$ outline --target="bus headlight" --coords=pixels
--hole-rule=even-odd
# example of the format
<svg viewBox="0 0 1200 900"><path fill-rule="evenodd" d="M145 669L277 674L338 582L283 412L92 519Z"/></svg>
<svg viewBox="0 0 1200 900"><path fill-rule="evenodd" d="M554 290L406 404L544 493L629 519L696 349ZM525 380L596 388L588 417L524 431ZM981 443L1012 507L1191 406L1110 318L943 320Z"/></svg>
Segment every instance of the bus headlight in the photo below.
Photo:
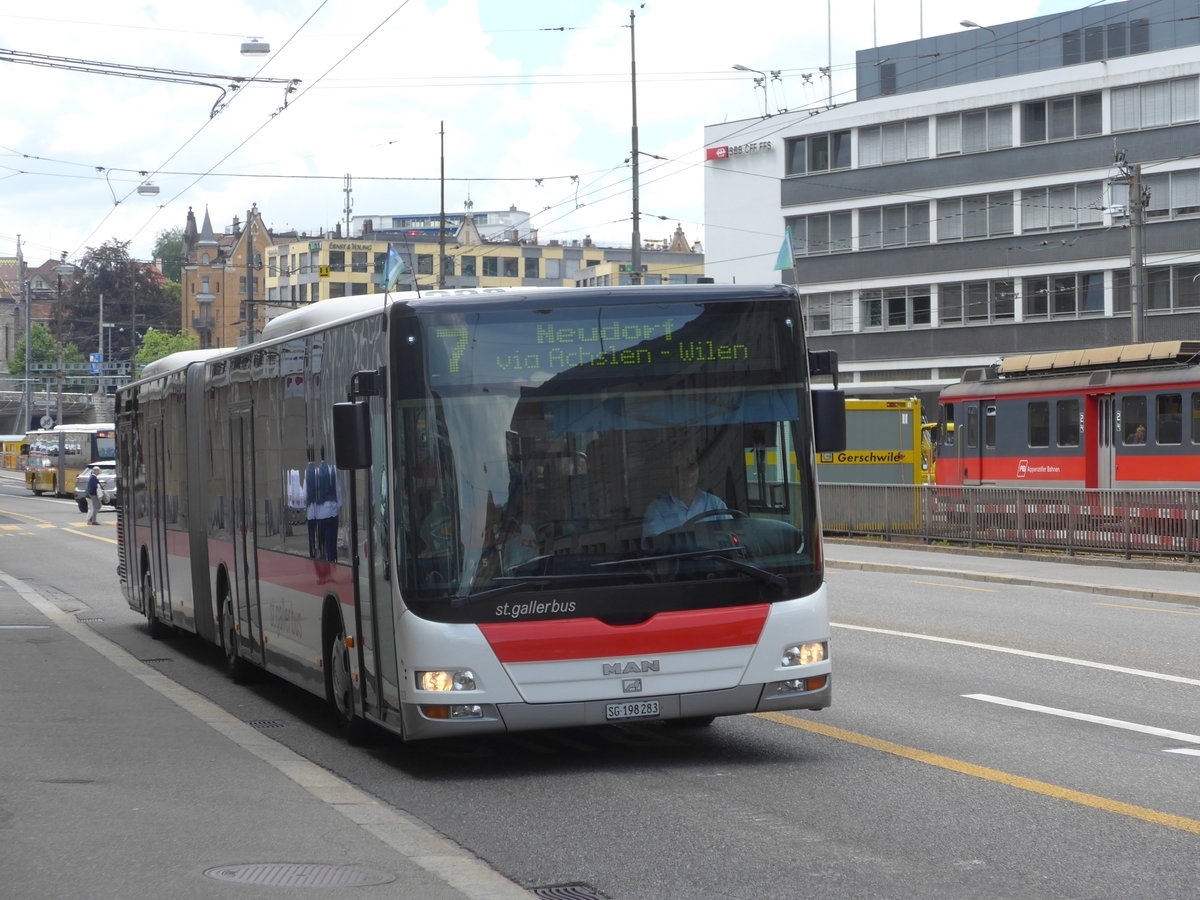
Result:
<svg viewBox="0 0 1200 900"><path fill-rule="evenodd" d="M477 687L474 673L468 669L461 670L444 670L416 671L416 685L418 689L428 691L474 691Z"/></svg>
<svg viewBox="0 0 1200 900"><path fill-rule="evenodd" d="M784 648L781 658L781 666L788 667L803 665L808 665L824 661L828 656L828 647L827 642L806 642L808 643L791 644Z"/></svg>

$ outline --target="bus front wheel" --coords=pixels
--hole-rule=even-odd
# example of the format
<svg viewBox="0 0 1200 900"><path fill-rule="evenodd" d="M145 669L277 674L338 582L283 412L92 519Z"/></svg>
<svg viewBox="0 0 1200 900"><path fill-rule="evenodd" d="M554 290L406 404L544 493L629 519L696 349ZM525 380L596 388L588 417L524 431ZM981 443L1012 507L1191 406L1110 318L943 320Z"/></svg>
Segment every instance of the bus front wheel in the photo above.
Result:
<svg viewBox="0 0 1200 900"><path fill-rule="evenodd" d="M347 644L344 626L339 615L327 641L328 652L325 663L326 694L339 727L351 744L360 745L368 740L369 726L354 710L354 684L352 676L350 650Z"/></svg>
<svg viewBox="0 0 1200 900"><path fill-rule="evenodd" d="M220 623L221 644L224 655L226 672L235 684L243 684L249 681L251 676L251 668L249 662L240 656L238 638L231 596L227 590L222 597Z"/></svg>
<svg viewBox="0 0 1200 900"><path fill-rule="evenodd" d="M153 580L148 570L143 573L142 584L142 593L149 634L152 639L161 640L168 637L169 627L158 618L155 593L153 586Z"/></svg>

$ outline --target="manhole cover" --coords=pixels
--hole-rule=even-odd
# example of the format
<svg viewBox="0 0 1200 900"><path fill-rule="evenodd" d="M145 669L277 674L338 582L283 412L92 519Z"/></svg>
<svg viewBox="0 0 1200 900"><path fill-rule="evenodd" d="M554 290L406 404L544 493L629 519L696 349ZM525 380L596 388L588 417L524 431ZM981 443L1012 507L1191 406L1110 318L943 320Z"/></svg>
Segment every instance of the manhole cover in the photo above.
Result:
<svg viewBox="0 0 1200 900"><path fill-rule="evenodd" d="M531 888L531 892L537 897L543 900L608 900L607 896L593 887L583 882L575 882Z"/></svg>
<svg viewBox="0 0 1200 900"><path fill-rule="evenodd" d="M205 870L205 875L216 880L240 884L288 887L354 887L386 884L395 880L395 876L379 870L357 865L309 864L297 863L255 863L221 866Z"/></svg>

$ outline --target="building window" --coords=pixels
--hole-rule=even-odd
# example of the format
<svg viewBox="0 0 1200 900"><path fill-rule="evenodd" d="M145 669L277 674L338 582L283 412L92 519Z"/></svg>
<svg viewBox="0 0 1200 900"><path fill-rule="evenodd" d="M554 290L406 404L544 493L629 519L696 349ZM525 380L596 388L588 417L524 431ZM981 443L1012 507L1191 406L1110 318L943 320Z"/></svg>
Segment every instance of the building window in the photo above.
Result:
<svg viewBox="0 0 1200 900"><path fill-rule="evenodd" d="M1060 274L1052 277L1030 277L1023 279L1023 313L1025 319L1077 317L1102 314L1104 310L1104 290L1103 273Z"/></svg>
<svg viewBox="0 0 1200 900"><path fill-rule="evenodd" d="M802 297L802 303L805 314L806 331L815 332L849 332L853 330L853 296L850 291L806 295Z"/></svg>
<svg viewBox="0 0 1200 900"><path fill-rule="evenodd" d="M785 140L786 154L786 175L802 175L815 172L849 168L851 160L851 132L847 130Z"/></svg>
<svg viewBox="0 0 1200 900"><path fill-rule="evenodd" d="M245 295L247 291L247 277L244 275L239 275L239 294Z"/></svg>
<svg viewBox="0 0 1200 900"><path fill-rule="evenodd" d="M385 273L387 254L386 252L374 252L373 259L372 273L381 276Z"/></svg>
<svg viewBox="0 0 1200 900"><path fill-rule="evenodd" d="M485 256L482 260L482 273L484 277L496 277L499 273L499 262L497 257L493 256Z"/></svg>
<svg viewBox="0 0 1200 900"><path fill-rule="evenodd" d="M927 202L909 204L869 208L859 210L859 249L865 249L929 243L929 206Z"/></svg>
<svg viewBox="0 0 1200 900"><path fill-rule="evenodd" d="M798 256L809 255L820 255L836 252L846 252L852 250L852 216L849 211L789 218L785 223L792 228L793 248Z"/></svg>
<svg viewBox="0 0 1200 900"><path fill-rule="evenodd" d="M539 258L535 257L526 257L524 260L524 279L537 279L540 277L539 272Z"/></svg>
<svg viewBox="0 0 1200 900"><path fill-rule="evenodd" d="M329 283L329 299L345 297L346 295L346 286L344 282L331 280Z"/></svg>
<svg viewBox="0 0 1200 900"><path fill-rule="evenodd" d="M558 280L562 280L562 260L558 258L545 258L545 278L549 279Z"/></svg>
<svg viewBox="0 0 1200 900"><path fill-rule="evenodd" d="M1062 65L1069 65L1125 56L1131 53L1144 53L1149 51L1149 19L1134 19L1127 25L1123 22L1112 23L1106 26L1096 25L1063 33L1061 39Z"/></svg>
<svg viewBox="0 0 1200 900"><path fill-rule="evenodd" d="M939 116L936 120L937 155L945 155L978 152L1012 147L1012 107L1004 106L984 110L976 110Z"/></svg>
<svg viewBox="0 0 1200 900"><path fill-rule="evenodd" d="M417 275L432 275L434 271L433 264L433 254L417 254Z"/></svg>
<svg viewBox="0 0 1200 900"><path fill-rule="evenodd" d="M1200 265L1183 265L1151 268L1146 270L1145 299L1145 310L1154 312L1193 311L1200 308ZM1113 272L1114 312L1127 312L1131 309L1130 294L1130 270L1124 269Z"/></svg>
<svg viewBox="0 0 1200 900"><path fill-rule="evenodd" d="M931 306L929 286L918 286L889 288L884 290L864 291L860 292L861 320L864 329L872 328L895 329L928 326L931 322Z"/></svg>
<svg viewBox="0 0 1200 900"><path fill-rule="evenodd" d="M1021 190L1022 233L1049 230L1103 225L1103 184L1099 182L1089 182L1083 184Z"/></svg>
<svg viewBox="0 0 1200 900"><path fill-rule="evenodd" d="M938 225L938 241L947 241L1009 235L1013 233L1013 203L1011 193L1005 192L939 200L937 205Z"/></svg>
<svg viewBox="0 0 1200 900"><path fill-rule="evenodd" d="M858 129L858 166L862 167L903 162L929 157L927 119L916 119L904 122L891 123L879 126L863 127Z"/></svg>
<svg viewBox="0 0 1200 900"><path fill-rule="evenodd" d="M358 273L368 273L368 253L364 251L356 251L352 253L352 271Z"/></svg>
<svg viewBox="0 0 1200 900"><path fill-rule="evenodd" d="M1084 94L1022 103L1021 142L1027 144L1067 139L1101 133L1101 92Z"/></svg>
<svg viewBox="0 0 1200 900"><path fill-rule="evenodd" d="M514 257L503 257L501 260L501 273L503 277L514 278L518 278L518 258Z"/></svg>
<svg viewBox="0 0 1200 900"><path fill-rule="evenodd" d="M1012 320L1015 315L1015 300L1014 281L1006 279L997 280L944 284L938 287L939 324L946 325L968 323L986 323Z"/></svg>
<svg viewBox="0 0 1200 900"><path fill-rule="evenodd" d="M1161 127L1200 119L1200 100L1197 95L1200 78L1194 76L1116 89L1111 92L1112 131L1123 131Z"/></svg>
<svg viewBox="0 0 1200 900"><path fill-rule="evenodd" d="M465 255L461 257L461 274L465 277L472 277L476 276L477 266L476 262L477 257L473 255Z"/></svg>
<svg viewBox="0 0 1200 900"><path fill-rule="evenodd" d="M349 286L351 296L367 295L369 285L365 282L352 282Z"/></svg>

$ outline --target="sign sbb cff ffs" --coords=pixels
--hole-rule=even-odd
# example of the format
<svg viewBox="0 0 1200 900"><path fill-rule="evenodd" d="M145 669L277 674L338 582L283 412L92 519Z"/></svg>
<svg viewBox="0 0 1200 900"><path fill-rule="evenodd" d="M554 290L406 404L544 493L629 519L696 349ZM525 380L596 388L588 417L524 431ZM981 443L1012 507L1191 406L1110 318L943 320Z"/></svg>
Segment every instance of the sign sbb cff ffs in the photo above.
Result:
<svg viewBox="0 0 1200 900"><path fill-rule="evenodd" d="M714 147L706 149L706 160L721 160L740 155L772 150L772 142L767 140L739 145Z"/></svg>

